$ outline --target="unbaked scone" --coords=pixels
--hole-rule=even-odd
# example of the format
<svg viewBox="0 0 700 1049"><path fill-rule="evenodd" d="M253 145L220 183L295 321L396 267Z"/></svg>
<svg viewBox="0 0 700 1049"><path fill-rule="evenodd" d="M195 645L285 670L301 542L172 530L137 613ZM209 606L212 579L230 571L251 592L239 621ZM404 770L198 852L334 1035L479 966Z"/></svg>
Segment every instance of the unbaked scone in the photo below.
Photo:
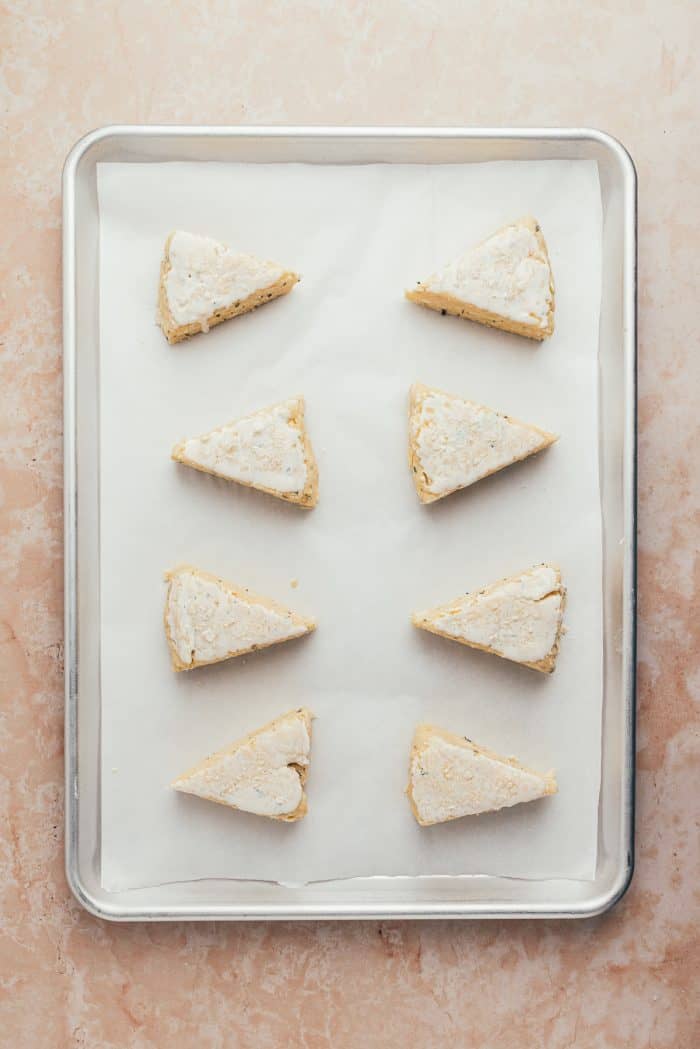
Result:
<svg viewBox="0 0 700 1049"><path fill-rule="evenodd" d="M267 407L199 436L180 441L172 450L172 459L196 469L264 492L306 508L314 508L318 499L318 470L306 427L304 397L297 396Z"/></svg>
<svg viewBox="0 0 700 1049"><path fill-rule="evenodd" d="M181 671L223 661L305 635L315 629L316 621L304 617L268 598L259 596L244 588L188 565L182 565L166 573L168 583L164 616L165 628L174 670Z"/></svg>
<svg viewBox="0 0 700 1049"><path fill-rule="evenodd" d="M304 789L309 767L312 714L307 709L301 708L283 715L238 741L210 756L177 778L171 785L176 790L243 811L277 820L293 822L303 818L307 811L307 801Z"/></svg>
<svg viewBox="0 0 700 1049"><path fill-rule="evenodd" d="M475 593L461 595L451 602L413 615L412 620L415 626L438 635L546 673L551 673L555 668L562 629L565 594L559 567L545 563L499 581Z"/></svg>
<svg viewBox="0 0 700 1049"><path fill-rule="evenodd" d="M495 811L557 793L557 784L553 771L542 774L523 766L516 759L502 756L463 737L428 724L422 724L417 727L412 744L407 793L415 819L423 827L467 816Z"/></svg>
<svg viewBox="0 0 700 1049"><path fill-rule="evenodd" d="M487 407L440 390L417 383L411 387L409 406L409 463L418 496L423 503L431 503L545 449L559 439L556 435Z"/></svg>
<svg viewBox="0 0 700 1049"><path fill-rule="evenodd" d="M526 216L500 230L406 293L407 298L426 307L540 341L553 334L555 299L553 278L546 243L539 224L533 217Z"/></svg>
<svg viewBox="0 0 700 1049"><path fill-rule="evenodd" d="M169 343L174 344L197 332L206 332L212 327L226 320L249 311L289 292L299 279L297 274L276 263L234 251L216 240L184 231L174 231L167 239L161 264L158 306L159 323Z"/></svg>

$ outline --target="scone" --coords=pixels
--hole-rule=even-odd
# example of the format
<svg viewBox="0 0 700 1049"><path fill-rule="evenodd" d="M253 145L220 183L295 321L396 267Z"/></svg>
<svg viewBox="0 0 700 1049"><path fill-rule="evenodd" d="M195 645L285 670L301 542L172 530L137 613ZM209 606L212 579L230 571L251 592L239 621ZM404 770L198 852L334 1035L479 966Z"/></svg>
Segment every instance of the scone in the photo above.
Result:
<svg viewBox="0 0 700 1049"><path fill-rule="evenodd" d="M446 604L412 615L414 626L470 647L487 652L545 673L551 673L555 668L561 637L565 595L559 568L550 564L541 564L519 574L506 578L472 594L467 593Z"/></svg>
<svg viewBox="0 0 700 1049"><path fill-rule="evenodd" d="M318 499L318 470L305 423L303 397L298 396L259 410L202 435L181 441L172 450L172 459L201 471L256 489L306 508L314 508Z"/></svg>
<svg viewBox="0 0 700 1049"><path fill-rule="evenodd" d="M526 767L513 758L504 757L474 743L466 737L456 735L429 724L421 724L416 728L411 751L407 793L415 819L423 827L467 816L495 811L557 793L557 783L552 771L542 774Z"/></svg>
<svg viewBox="0 0 700 1049"><path fill-rule="evenodd" d="M274 262L263 260L251 255L236 252L216 240L183 231L174 231L167 239L161 264L158 307L159 323L169 343L174 344L197 332L206 332L212 327L226 320L254 309L290 291L299 278L297 274Z"/></svg>
<svg viewBox="0 0 700 1049"><path fill-rule="evenodd" d="M281 821L296 822L307 813L307 800L304 790L309 764L312 714L307 709L301 708L283 715L202 761L174 781L171 786L176 790L243 811Z"/></svg>
<svg viewBox="0 0 700 1049"><path fill-rule="evenodd" d="M165 629L174 670L181 671L223 661L305 635L315 629L316 622L304 617L268 598L258 596L246 589L184 564L165 574L168 584L164 615Z"/></svg>
<svg viewBox="0 0 700 1049"><path fill-rule="evenodd" d="M553 278L546 243L539 224L534 218L527 216L503 228L405 294L409 299L426 307L540 341L553 334L555 299Z"/></svg>
<svg viewBox="0 0 700 1049"><path fill-rule="evenodd" d="M431 503L545 449L559 439L556 435L503 414L493 409L416 382L411 388L409 407L409 463L418 496L423 503Z"/></svg>

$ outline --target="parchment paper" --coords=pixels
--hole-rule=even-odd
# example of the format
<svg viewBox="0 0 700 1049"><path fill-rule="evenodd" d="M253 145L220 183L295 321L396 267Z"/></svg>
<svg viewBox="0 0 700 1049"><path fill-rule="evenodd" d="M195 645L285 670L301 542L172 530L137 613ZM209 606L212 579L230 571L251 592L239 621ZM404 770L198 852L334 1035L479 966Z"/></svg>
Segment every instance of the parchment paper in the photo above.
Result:
<svg viewBox="0 0 700 1049"><path fill-rule="evenodd" d="M595 869L601 742L602 662L601 512L598 482L597 362L601 259L601 205L595 163L546 161L449 166L228 165L211 163L103 164L98 169L100 240L102 743L102 880L110 890L212 876L299 882L351 876L484 873L525 878L593 878ZM540 219L548 243L556 282L556 333L542 345L422 309L404 300L403 290L506 222L528 212ZM427 508L419 505L407 467L407 393L415 379L453 391L560 433L561 441L548 451ZM179 675L172 672L163 631L164 570L185 560L319 617L316 634L251 657ZM559 562L568 591L567 627L557 670L551 678L418 631L409 624L410 613L544 560ZM154 322L159 263L165 238L174 227L203 233L295 268L304 278L289 296L171 349ZM403 793L413 728L424 719L542 769L556 768L560 789L556 798L426 830L416 826ZM174 464L169 458L172 443L295 393L303 393L320 471L320 504L312 513ZM204 756L299 704L315 711L308 817L295 826L265 820L172 792L169 781Z"/></svg>

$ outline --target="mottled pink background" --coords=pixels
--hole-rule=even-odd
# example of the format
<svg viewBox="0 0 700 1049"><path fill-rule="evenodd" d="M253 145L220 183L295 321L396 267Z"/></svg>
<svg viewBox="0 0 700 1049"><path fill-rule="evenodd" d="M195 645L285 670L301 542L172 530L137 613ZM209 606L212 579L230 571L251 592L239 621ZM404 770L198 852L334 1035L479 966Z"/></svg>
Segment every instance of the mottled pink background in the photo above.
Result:
<svg viewBox="0 0 700 1049"><path fill-rule="evenodd" d="M698 907L698 761L700 461L700 348L697 333L700 233L700 151L698 140L700 6L693 0L518 0L478 4L469 0L197 0L9 0L0 6L1 135L0 378L3 399L0 478L2 694L0 788L0 1045L14 1049L219 1047L414 1047L692 1049L700 1045ZM620 137L636 159L640 180L640 602L637 874L628 896L609 916L581 923L407 923L112 926L92 919L72 901L64 881L62 829L62 555L61 472L60 168L67 151L85 131L112 122L559 125L596 125Z"/></svg>

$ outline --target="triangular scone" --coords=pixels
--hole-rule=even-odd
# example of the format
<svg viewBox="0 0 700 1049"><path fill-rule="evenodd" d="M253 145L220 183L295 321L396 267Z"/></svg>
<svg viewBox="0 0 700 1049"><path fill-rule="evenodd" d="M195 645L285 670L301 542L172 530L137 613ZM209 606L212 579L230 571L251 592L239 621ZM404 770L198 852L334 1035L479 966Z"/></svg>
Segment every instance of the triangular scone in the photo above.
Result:
<svg viewBox="0 0 700 1049"><path fill-rule="evenodd" d="M515 759L501 756L462 737L427 724L417 726L412 745L407 793L414 816L421 826L428 826L466 816L495 811L557 793L557 784L553 772L541 774L523 766Z"/></svg>
<svg viewBox="0 0 700 1049"><path fill-rule="evenodd" d="M173 447L172 458L196 469L262 491L306 508L314 508L318 499L318 470L304 421L304 398L298 396L260 410L200 436L184 440Z"/></svg>
<svg viewBox="0 0 700 1049"><path fill-rule="evenodd" d="M173 668L180 671L219 662L304 635L316 629L316 622L303 617L270 599L256 595L246 589L184 564L165 574L168 584L164 617L166 635L170 646Z"/></svg>
<svg viewBox="0 0 700 1049"><path fill-rule="evenodd" d="M540 564L517 575L506 578L472 594L467 593L446 604L412 616L415 626L468 646L485 651L549 674L555 669L562 627L565 593L559 569L552 564Z"/></svg>
<svg viewBox="0 0 700 1049"><path fill-rule="evenodd" d="M251 255L235 252L217 240L182 231L174 231L167 239L161 264L159 294L159 323L169 343L174 344L198 332L206 332L212 327L230 318L245 313L290 291L299 278L297 274L274 262L263 260Z"/></svg>
<svg viewBox="0 0 700 1049"><path fill-rule="evenodd" d="M415 486L421 502L429 504L542 450L558 439L556 435L498 412L493 409L418 383L411 387L409 409L409 462Z"/></svg>
<svg viewBox="0 0 700 1049"><path fill-rule="evenodd" d="M554 327L554 283L545 240L538 222L529 216L504 227L407 293L408 298L426 307L537 340L542 340L553 333Z"/></svg>
<svg viewBox="0 0 700 1049"><path fill-rule="evenodd" d="M207 758L175 780L171 785L176 790L237 809L277 820L292 822L303 818L307 811L307 802L304 787L308 772L311 738L311 713L303 707L283 715L245 737Z"/></svg>

